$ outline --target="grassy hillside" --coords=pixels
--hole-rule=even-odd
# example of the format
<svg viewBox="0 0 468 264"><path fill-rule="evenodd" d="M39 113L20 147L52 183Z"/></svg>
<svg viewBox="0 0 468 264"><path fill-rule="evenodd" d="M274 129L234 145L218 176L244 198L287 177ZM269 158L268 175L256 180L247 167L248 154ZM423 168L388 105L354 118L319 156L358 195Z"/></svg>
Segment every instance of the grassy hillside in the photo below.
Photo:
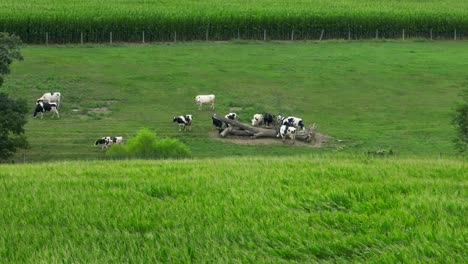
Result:
<svg viewBox="0 0 468 264"><path fill-rule="evenodd" d="M44 43L46 32L50 43L58 43L81 42L81 32L85 42L107 42L111 31L115 41L141 41L143 30L147 41L163 41L172 40L176 31L179 40L205 40L207 31L211 40L224 40L240 37L246 39L263 39L263 30L267 30L269 39L291 39L291 31L295 30L295 38L300 39L319 39L321 30L325 30L324 38L347 38L350 31L353 38L374 38L378 29L380 37L391 38L400 38L404 28L407 37L430 37L432 29L433 37L453 38L456 29L460 38L468 33L468 5L467 1L449 0L423 1L416 0L394 1L380 0L350 0L340 1L318 0L262 0L252 1L238 0L224 1L214 0L194 1L190 0L170 1L150 0L140 1L124 0L112 1L90 0L81 1L65 0L43 0L29 1L1 0L0 5L0 29L19 34L27 43Z"/></svg>
<svg viewBox="0 0 468 264"><path fill-rule="evenodd" d="M147 127L161 136L176 137L188 145L195 157L215 157L237 155L291 155L296 154L342 152L362 153L379 148L392 148L402 155L449 155L454 153L452 142L454 131L450 121L459 92L467 86L468 56L465 42L377 42L271 43L265 44L235 42L231 43L198 43L167 45L69 46L28 46L23 49L25 61L13 64L12 74L8 76L2 90L17 98L26 98L30 104L32 117L35 100L45 92L62 91L61 119L52 120L47 116L42 120L31 118L26 127L31 149L17 155L17 160L28 161L67 159L94 159L104 155L93 144L96 139L106 135L131 137L141 127ZM240 119L248 122L254 113L265 111L300 116L309 124L317 122L319 131L345 141L340 143L334 142L319 150L308 147L291 147L287 145L237 145L210 138L212 110L198 111L194 101L194 95L212 93L217 95L216 114L226 114L235 106ZM194 128L192 132L180 133L172 122L172 116L183 114L194 114Z"/></svg>
<svg viewBox="0 0 468 264"><path fill-rule="evenodd" d="M338 262L347 261L389 263L418 261L460 263L468 258L466 247L467 228L466 215L467 208L466 187L468 177L466 161L448 160L340 158L321 158L306 156L295 158L237 158L178 161L68 162L48 164L20 165L0 165L0 258L2 263L101 262L201 262L266 262L271 263L325 261Z"/></svg>

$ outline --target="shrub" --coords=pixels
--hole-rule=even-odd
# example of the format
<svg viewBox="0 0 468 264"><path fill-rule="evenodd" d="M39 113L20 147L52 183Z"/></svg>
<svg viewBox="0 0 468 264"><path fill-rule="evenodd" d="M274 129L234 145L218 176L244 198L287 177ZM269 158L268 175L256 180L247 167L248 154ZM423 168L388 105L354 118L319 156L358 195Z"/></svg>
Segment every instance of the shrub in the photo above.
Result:
<svg viewBox="0 0 468 264"><path fill-rule="evenodd" d="M169 138L160 139L148 129L145 128L140 130L134 138L129 138L125 144L121 145L114 145L105 153L108 157L120 159L125 158L159 159L172 158L183 158L190 157L190 152L187 146L182 143L178 140Z"/></svg>
<svg viewBox="0 0 468 264"><path fill-rule="evenodd" d="M463 101L460 103L456 109L456 113L452 121L456 128L457 136L454 140L456 148L462 153L465 153L468 149L468 89L466 89L462 94Z"/></svg>

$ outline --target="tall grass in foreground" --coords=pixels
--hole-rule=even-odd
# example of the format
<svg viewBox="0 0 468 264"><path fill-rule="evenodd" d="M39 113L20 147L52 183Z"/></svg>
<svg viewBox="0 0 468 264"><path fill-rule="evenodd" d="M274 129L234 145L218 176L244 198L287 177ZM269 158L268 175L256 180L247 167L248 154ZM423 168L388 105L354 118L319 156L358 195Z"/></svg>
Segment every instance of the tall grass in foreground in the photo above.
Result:
<svg viewBox="0 0 468 264"><path fill-rule="evenodd" d="M467 205L466 187L468 175L467 163L462 160L434 160L346 158L327 159L314 157L294 158L240 158L179 161L133 161L73 162L27 165L0 165L0 262L24 263L53 262L135 262L139 263L170 262L224 263L229 262L267 262L274 263L323 261L338 262L346 261L387 263L420 261L425 262L462 263L468 256L466 249L467 225L466 217Z"/></svg>

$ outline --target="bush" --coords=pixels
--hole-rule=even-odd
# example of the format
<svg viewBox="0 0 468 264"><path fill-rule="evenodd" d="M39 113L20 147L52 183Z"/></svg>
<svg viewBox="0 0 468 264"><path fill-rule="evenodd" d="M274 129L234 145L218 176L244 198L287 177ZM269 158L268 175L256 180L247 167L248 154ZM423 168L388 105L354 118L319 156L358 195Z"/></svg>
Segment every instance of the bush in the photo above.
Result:
<svg viewBox="0 0 468 264"><path fill-rule="evenodd" d="M457 136L454 140L456 147L461 153L465 153L468 149L468 89L466 89L462 94L463 101L460 103L456 109L456 113L452 121L456 128Z"/></svg>
<svg viewBox="0 0 468 264"><path fill-rule="evenodd" d="M367 155L372 156L376 156L385 157L392 156L396 154L396 151L391 147L386 147L388 148L382 147L378 147L374 149L372 149L367 151Z"/></svg>
<svg viewBox="0 0 468 264"><path fill-rule="evenodd" d="M178 140L169 138L160 139L148 129L145 128L140 130L134 138L130 138L124 145L114 145L105 153L108 157L120 159L125 158L159 159L174 158L183 158L190 157L190 152L187 146L182 143Z"/></svg>

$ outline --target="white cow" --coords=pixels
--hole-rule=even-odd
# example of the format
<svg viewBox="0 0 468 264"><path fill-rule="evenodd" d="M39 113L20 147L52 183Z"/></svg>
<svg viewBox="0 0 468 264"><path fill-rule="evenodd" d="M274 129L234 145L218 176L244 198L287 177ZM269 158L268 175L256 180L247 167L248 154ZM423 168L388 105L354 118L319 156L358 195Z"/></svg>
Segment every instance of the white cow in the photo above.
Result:
<svg viewBox="0 0 468 264"><path fill-rule="evenodd" d="M286 125L282 125L278 134L277 137L281 136L281 137L284 143L285 141L286 136L288 136L291 140L292 144L296 143L295 142L296 132L296 128L291 126Z"/></svg>
<svg viewBox="0 0 468 264"><path fill-rule="evenodd" d="M37 103L41 102L39 101L51 103L55 103L57 104L57 108L59 107L60 103L61 96L60 92L50 92L52 93L47 93L43 94L40 98L37 99Z"/></svg>
<svg viewBox="0 0 468 264"><path fill-rule="evenodd" d="M102 137L102 138L95 141L95 145L103 145L101 149L103 150L114 144L122 144L123 142L123 137L119 136L115 137L106 136L108 137Z"/></svg>
<svg viewBox="0 0 468 264"><path fill-rule="evenodd" d="M212 106L210 107L213 111L214 109L215 99L215 95L213 94L209 95L197 95L195 98L196 103L199 105L199 110L201 110L203 104L209 104Z"/></svg>
<svg viewBox="0 0 468 264"><path fill-rule="evenodd" d="M251 122L252 122L252 126L259 126L263 121L264 120L264 116L261 114L255 114L252 119Z"/></svg>

